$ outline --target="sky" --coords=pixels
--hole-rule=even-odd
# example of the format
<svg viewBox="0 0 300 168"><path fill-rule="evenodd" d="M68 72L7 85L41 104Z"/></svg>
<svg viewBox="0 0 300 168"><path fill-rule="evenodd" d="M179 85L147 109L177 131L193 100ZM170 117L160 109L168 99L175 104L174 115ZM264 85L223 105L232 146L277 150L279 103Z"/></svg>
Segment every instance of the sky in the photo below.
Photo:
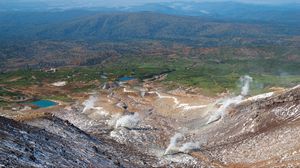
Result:
<svg viewBox="0 0 300 168"><path fill-rule="evenodd" d="M132 5L141 4L149 3L160 2L173 2L180 1L182 2L187 1L204 2L214 2L219 1L223 2L228 1L233 1L247 3L256 3L273 4L290 3L295 3L300 2L300 0L110 0L113 5L121 4L124 5L128 4ZM105 3L107 3L108 0L93 0L96 1L101 1Z"/></svg>
<svg viewBox="0 0 300 168"><path fill-rule="evenodd" d="M231 1L247 3L271 4L292 3L300 3L300 0L0 0L0 4L10 3L19 4L17 3L22 4L26 3L35 2L54 5L57 4L66 6L70 5L71 6L77 5L86 6L102 6L106 7L119 6L124 6L141 5L147 3L168 2L179 2L177 1L183 2L187 1L202 2L213 2L222 1L220 2Z"/></svg>
<svg viewBox="0 0 300 168"><path fill-rule="evenodd" d="M192 1L201 2L205 1L207 2L222 1L220 2L228 1L232 1L248 3L266 3L270 4L287 3L299 3L300 1L300 0L111 0L116 2L113 3L119 3L124 4L128 3L132 4L136 4L156 2L165 2L180 1L184 2L185 1ZM95 1L100 1L107 2L107 0L97 0Z"/></svg>

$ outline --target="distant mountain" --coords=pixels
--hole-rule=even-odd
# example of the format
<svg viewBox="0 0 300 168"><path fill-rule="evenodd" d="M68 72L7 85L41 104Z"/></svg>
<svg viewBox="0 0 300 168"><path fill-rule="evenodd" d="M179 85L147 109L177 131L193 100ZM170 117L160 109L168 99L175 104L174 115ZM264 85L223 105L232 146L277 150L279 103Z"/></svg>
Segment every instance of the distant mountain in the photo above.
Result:
<svg viewBox="0 0 300 168"><path fill-rule="evenodd" d="M52 25L57 24L61 24L69 21L88 16L96 14L92 11L72 10L68 11L45 12L28 12L20 11L0 12L0 40L15 39L29 39L36 38L36 33L41 30L48 28Z"/></svg>
<svg viewBox="0 0 300 168"><path fill-rule="evenodd" d="M237 24L213 22L208 20L192 17L185 17L145 12L140 13L126 13L104 14L99 14L92 16L85 17L67 22L63 23L65 24L54 25L38 32L39 37L47 38L88 39L101 39L108 40L112 39L116 40L137 39L161 39L184 40L196 40L202 37L221 37L228 36L233 37L238 36L249 37L259 35L263 36L268 32L259 25L253 25Z"/></svg>
<svg viewBox="0 0 300 168"><path fill-rule="evenodd" d="M233 2L201 2L203 3L195 2L170 2L166 3L158 3L146 4L142 6L137 6L124 9L124 11L149 11L162 13L166 14L170 14L192 16L199 16L213 18L221 20L231 20L247 22L271 22L298 23L300 16L300 4L293 4L271 5L258 5Z"/></svg>
<svg viewBox="0 0 300 168"><path fill-rule="evenodd" d="M103 3L94 1L92 2L70 0L67 2L57 0L45 1L23 1L12 0L8 1L0 1L0 11L13 11L34 12L38 11L43 12L73 10L86 10L102 12L152 12L165 14L191 16L198 16L211 18L221 20L226 20L242 22L266 22L287 23L299 25L300 11L300 3L288 4L279 4L275 5L265 4L252 4L233 2L195 2L191 1L189 2L183 1L159 3L151 3L137 6L117 7L104 7Z"/></svg>
<svg viewBox="0 0 300 168"><path fill-rule="evenodd" d="M16 11L31 12L42 11L46 12L53 11L62 11L66 10L83 9L83 8L87 9L91 9L95 7L102 10L109 9L111 9L106 7L101 7L101 6L97 0L92 2L90 1L70 0L63 1L61 0L1 0L0 3L0 11Z"/></svg>
<svg viewBox="0 0 300 168"><path fill-rule="evenodd" d="M88 3L84 4L76 3L68 5L62 2L55 1L27 2L10 1L6 3L0 0L0 34L0 40L4 41L8 39L14 40L23 39L58 39L63 40L67 39L78 40L108 40L112 41L117 40L150 39L186 41L199 41L206 43L226 43L226 41L241 38L251 41L283 43L282 39L286 36L296 36L300 35L300 4L272 5L261 5L247 4L232 2L176 2L154 3L137 6L106 8Z"/></svg>
<svg viewBox="0 0 300 168"><path fill-rule="evenodd" d="M151 39L158 40L174 40L178 42L190 41L204 44L217 45L215 44L231 45L233 40L236 43L242 43L239 41L255 41L258 43L266 43L270 42L275 43L280 42L284 37L291 36L300 35L300 29L298 25L283 24L275 23L243 23L231 21L221 21L214 19L203 17L180 16L163 14L148 12L127 13L123 12L111 13L101 13L94 11L72 10L73 11L51 12L4 12L0 13L0 40L33 39L70 40L104 40L108 41L125 40Z"/></svg>

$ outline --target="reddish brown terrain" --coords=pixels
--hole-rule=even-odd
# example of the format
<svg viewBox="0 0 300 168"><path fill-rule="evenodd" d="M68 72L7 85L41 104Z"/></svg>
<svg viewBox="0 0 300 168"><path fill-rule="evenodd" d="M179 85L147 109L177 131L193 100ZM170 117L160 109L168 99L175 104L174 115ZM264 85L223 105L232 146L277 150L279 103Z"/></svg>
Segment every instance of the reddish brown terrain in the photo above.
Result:
<svg viewBox="0 0 300 168"><path fill-rule="evenodd" d="M149 82L143 83L133 82L128 84L124 84L107 89L99 89L81 96L74 96L76 103L62 103L57 106L46 109L4 112L0 114L23 123L18 123L5 119L1 119L5 122L11 123L13 128L20 131L20 136L24 136L23 129L28 131L42 129L44 134L53 134L69 144L65 150L80 148L84 150L93 150L87 155L95 155L95 157L77 162L94 167L105 167L104 164L99 165L95 164L100 157L94 154L95 150L93 146L77 147L83 143L104 143L111 154L103 152L101 162L108 164L122 165L126 167L136 166L141 167L226 167L296 167L300 166L299 155L300 144L298 140L300 134L299 130L300 104L300 86L289 89L285 89L252 97L248 96L242 92L240 96L221 95L217 97L209 97L197 94L197 89L178 89L166 91L163 85L156 82ZM20 150L7 144L14 141L2 127L1 133L2 139L9 143L1 143L0 150L5 153ZM43 165L51 160L44 160L37 154L33 152L34 159L29 160L28 165ZM3 166L18 164L18 160L4 159ZM67 162L58 161L54 166L60 163L72 166L76 165L67 158ZM45 149L35 145L34 149L44 153ZM31 138L36 138L40 133L29 134ZM59 157L50 146L51 155ZM70 142L72 138L76 139L74 145ZM113 162L104 160L108 156ZM70 134L69 129L77 129ZM61 127L62 121L68 124ZM88 139L80 140L87 135ZM36 140L32 141L36 143L43 143ZM21 146L28 145L18 142ZM128 151L123 157L124 151ZM11 154L17 157L17 153ZM80 156L72 156L73 159ZM53 141L58 140L54 137ZM56 88L51 86L52 90Z"/></svg>
<svg viewBox="0 0 300 168"><path fill-rule="evenodd" d="M251 0L217 0L204 2L199 0L112 0L108 1L64 0L0 0L0 167L57 167L144 168L153 167L190 168L300 168L300 5L299 0L271 0L265 1Z"/></svg>

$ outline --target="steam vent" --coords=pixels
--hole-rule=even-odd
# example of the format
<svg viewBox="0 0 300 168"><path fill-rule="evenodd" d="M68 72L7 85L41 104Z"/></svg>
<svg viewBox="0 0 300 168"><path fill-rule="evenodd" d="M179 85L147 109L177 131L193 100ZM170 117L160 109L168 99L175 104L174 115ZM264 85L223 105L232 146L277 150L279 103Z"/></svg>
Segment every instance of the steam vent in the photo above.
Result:
<svg viewBox="0 0 300 168"><path fill-rule="evenodd" d="M0 0L0 168L157 168L300 168L300 0L106 0Z"/></svg>
<svg viewBox="0 0 300 168"><path fill-rule="evenodd" d="M242 76L240 80L240 94L224 96L220 98L211 98L177 89L166 92L161 86L157 85L148 88L144 88L123 84L114 89L105 90L101 89L92 93L80 102L69 104L64 103L45 109L23 110L13 113L9 113L5 116L0 118L1 124L1 165L5 167L20 165L27 167L35 167L44 166L51 167L88 165L94 167L163 167L167 166L178 167L269 167L278 166L282 167L291 166L297 167L300 163L297 148L300 144L296 140L300 134L299 129L300 124L298 120L300 116L300 85L290 89L271 92L253 96L249 96L250 89L253 79L249 76ZM142 96L140 92L145 92Z"/></svg>

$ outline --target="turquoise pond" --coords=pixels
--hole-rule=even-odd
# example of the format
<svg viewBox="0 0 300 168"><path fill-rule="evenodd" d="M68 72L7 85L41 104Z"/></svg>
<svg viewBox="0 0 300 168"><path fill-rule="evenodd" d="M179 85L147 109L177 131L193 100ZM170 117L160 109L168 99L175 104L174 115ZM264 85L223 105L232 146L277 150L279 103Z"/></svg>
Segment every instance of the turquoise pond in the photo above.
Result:
<svg viewBox="0 0 300 168"><path fill-rule="evenodd" d="M31 104L38 107L39 108L45 108L57 105L57 103L52 101L46 100L41 100L33 102Z"/></svg>
<svg viewBox="0 0 300 168"><path fill-rule="evenodd" d="M136 78L132 77L124 76L126 77L122 77L118 79L118 80L123 82L131 80L134 80Z"/></svg>

